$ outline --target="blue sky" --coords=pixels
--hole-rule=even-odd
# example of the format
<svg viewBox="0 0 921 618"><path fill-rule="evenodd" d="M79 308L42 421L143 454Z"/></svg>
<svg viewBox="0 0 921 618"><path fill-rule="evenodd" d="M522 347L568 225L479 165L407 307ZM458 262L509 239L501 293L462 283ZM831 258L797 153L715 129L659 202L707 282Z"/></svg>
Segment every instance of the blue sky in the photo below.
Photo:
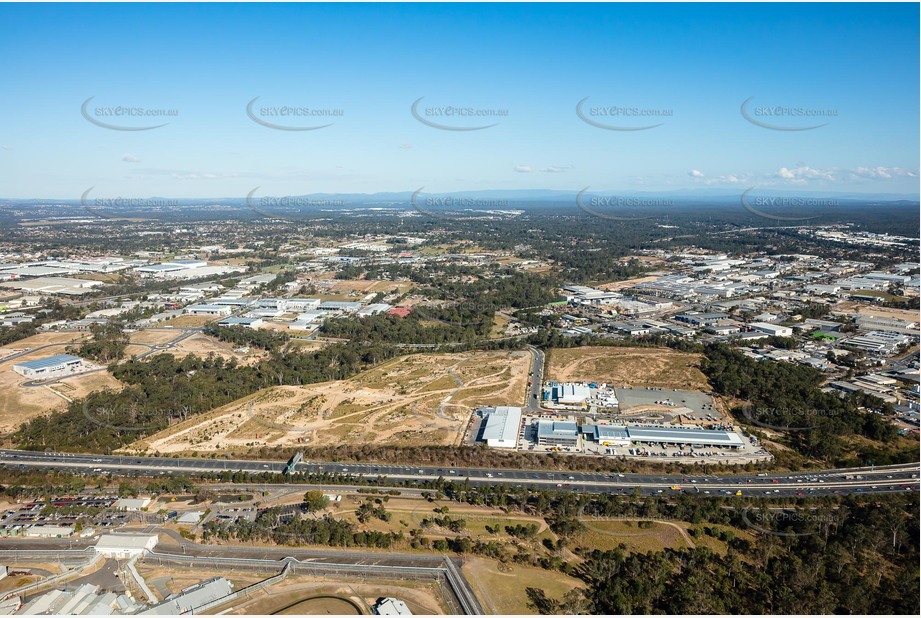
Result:
<svg viewBox="0 0 921 618"><path fill-rule="evenodd" d="M0 53L0 197L76 198L91 185L98 196L241 197L258 185L263 195L428 190L533 189L648 191L779 188L811 193L834 192L918 194L919 147L918 4L491 4L321 4L1 5ZM105 109L119 106L178 112L167 118L104 116ZM261 109L282 106L339 112L327 117L272 117ZM333 125L312 131L276 130L248 118L246 104L258 96L253 110L258 119L291 127ZM436 116L445 106L506 114L493 117ZM416 112L422 120L457 128L498 124L473 131L442 130L413 117L410 106L422 96ZM576 113L576 104L585 98L583 118L621 129L661 124L646 130L608 130L591 125ZM129 127L169 124L146 131L110 130L91 121ZM641 110L641 117L610 108ZM89 97L89 121L80 112ZM750 97L747 120L740 107Z"/></svg>

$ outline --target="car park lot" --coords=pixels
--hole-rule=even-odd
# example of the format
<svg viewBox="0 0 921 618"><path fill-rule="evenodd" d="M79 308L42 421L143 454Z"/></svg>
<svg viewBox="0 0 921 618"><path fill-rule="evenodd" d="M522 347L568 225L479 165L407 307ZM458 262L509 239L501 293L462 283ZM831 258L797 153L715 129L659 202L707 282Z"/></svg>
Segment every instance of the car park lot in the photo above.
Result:
<svg viewBox="0 0 921 618"><path fill-rule="evenodd" d="M36 534L41 530L53 527L74 527L78 521L84 524L84 528L110 528L125 525L129 514L116 511L112 508L118 499L118 496L95 496L79 495L75 496L56 497L48 500L27 501L15 504L0 516L0 532L4 537L12 536Z"/></svg>
<svg viewBox="0 0 921 618"><path fill-rule="evenodd" d="M585 441L584 452L592 455L609 456L656 461L706 463L746 463L750 461L766 461L773 458L757 440L745 435L741 430L736 429L744 444L738 448L723 447L714 445L667 444L635 442L627 446L607 446L589 441Z"/></svg>
<svg viewBox="0 0 921 618"><path fill-rule="evenodd" d="M701 391L695 391L661 388L638 388L615 388L614 390L620 404L618 409L623 413L630 414L632 410L654 407L667 409L680 410L685 418L702 422L715 422L719 420L721 415L715 408L715 402L711 396Z"/></svg>
<svg viewBox="0 0 921 618"><path fill-rule="evenodd" d="M209 520L213 518L214 521L220 524L228 525L247 522L254 522L258 516L259 512L256 507L248 506L250 507L230 507L217 510Z"/></svg>

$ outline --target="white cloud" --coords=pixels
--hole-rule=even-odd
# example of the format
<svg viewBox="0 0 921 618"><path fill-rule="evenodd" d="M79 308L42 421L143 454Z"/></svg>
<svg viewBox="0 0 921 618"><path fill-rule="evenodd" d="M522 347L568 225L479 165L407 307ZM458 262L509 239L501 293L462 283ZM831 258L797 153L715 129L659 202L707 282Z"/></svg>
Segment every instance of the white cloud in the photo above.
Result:
<svg viewBox="0 0 921 618"><path fill-rule="evenodd" d="M828 169L818 169L807 166L800 166L793 168L782 167L777 171L775 176L791 184L801 185L812 182L816 183L831 182L859 182L868 180L887 181L903 178L918 178L918 172L899 167L876 166L872 167L860 166L853 169L832 168Z"/></svg>
<svg viewBox="0 0 921 618"><path fill-rule="evenodd" d="M236 173L225 174L221 173L211 173L205 172L203 173L175 173L171 174L172 178L184 180L207 180L225 178L233 178L238 177Z"/></svg>
<svg viewBox="0 0 921 618"><path fill-rule="evenodd" d="M132 154L125 154L122 158L122 162L135 163L140 162L140 159L136 156Z"/></svg>
<svg viewBox="0 0 921 618"><path fill-rule="evenodd" d="M399 148L405 150L407 150L412 149L412 145L404 142L405 143L400 144Z"/></svg>
<svg viewBox="0 0 921 618"><path fill-rule="evenodd" d="M790 184L803 184L813 181L832 181L836 179L836 173L832 170L824 170L808 167L810 166L799 166L794 168L781 167L776 173L776 177L790 182Z"/></svg>
<svg viewBox="0 0 921 618"><path fill-rule="evenodd" d="M10 151L14 150L13 146L7 144L3 144L5 145L0 146L0 150L1 149L5 151Z"/></svg>
<svg viewBox="0 0 921 618"><path fill-rule="evenodd" d="M726 174L709 177L698 170L693 170L687 174L692 178L700 180L704 185L711 186L737 185L749 182L755 177L751 174L745 173Z"/></svg>
<svg viewBox="0 0 921 618"><path fill-rule="evenodd" d="M235 178L242 176L235 172L226 173L220 172L201 172L182 170L175 170L151 168L135 169L133 173L141 177L148 176L168 176L175 179L186 180L206 180L226 178Z"/></svg>
<svg viewBox="0 0 921 618"><path fill-rule="evenodd" d="M888 167L884 166L868 167L859 166L853 171L853 175L862 178L885 180L904 177L913 178L918 178L918 172L913 171L898 167Z"/></svg>
<svg viewBox="0 0 921 618"><path fill-rule="evenodd" d="M574 167L570 165L559 166L561 165L550 165L539 170L540 172L551 173L562 173L569 169Z"/></svg>
<svg viewBox="0 0 921 618"><path fill-rule="evenodd" d="M514 171L521 173L530 173L533 171L532 170L531 166L527 165L518 165L514 167Z"/></svg>
<svg viewBox="0 0 921 618"><path fill-rule="evenodd" d="M899 167L874 166L876 167L864 166L853 168L815 168L801 163L794 166L783 166L774 171L763 173L739 172L709 177L696 170L688 171L688 176L699 181L708 186L747 185L772 186L780 187L825 186L832 184L863 183L875 181L885 182L908 178L919 178L919 172Z"/></svg>

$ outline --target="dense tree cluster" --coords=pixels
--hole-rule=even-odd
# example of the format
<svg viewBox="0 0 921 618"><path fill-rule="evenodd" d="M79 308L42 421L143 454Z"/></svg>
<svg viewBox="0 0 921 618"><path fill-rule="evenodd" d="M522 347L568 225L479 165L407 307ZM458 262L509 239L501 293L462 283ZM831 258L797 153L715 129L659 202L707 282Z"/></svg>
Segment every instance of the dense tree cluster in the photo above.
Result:
<svg viewBox="0 0 921 618"><path fill-rule="evenodd" d="M4 346L35 335L38 331L34 323L27 323L21 323L15 326L7 327L0 327L0 346Z"/></svg>
<svg viewBox="0 0 921 618"><path fill-rule="evenodd" d="M328 515L318 518L305 518L295 517L286 523L277 524L276 511L270 509L261 513L255 522L238 522L231 526L222 525L212 521L203 525L203 538L207 540L216 539L224 541L234 540L238 542L263 541L272 541L280 545L321 545L337 547L356 547L389 548L404 537L401 533L388 533L370 530L359 530L350 522L334 518Z"/></svg>
<svg viewBox="0 0 921 618"><path fill-rule="evenodd" d="M91 338L80 345L75 347L69 347L68 351L79 356L103 363L108 363L116 361L124 357L125 351L129 343L129 335L125 331L124 323L117 321L113 321L105 323L90 325Z"/></svg>
<svg viewBox="0 0 921 618"><path fill-rule="evenodd" d="M214 324L209 324L203 328L204 334L214 337L218 340L231 343L237 346L251 346L270 351L277 351L291 338L287 333L272 330L251 328L240 326L225 327Z"/></svg>
<svg viewBox="0 0 921 618"><path fill-rule="evenodd" d="M628 555L623 550L587 552L577 572L590 586L585 594L590 614L850 614L915 615L919 609L918 534L918 498L899 496L876 500L844 500L832 510L834 525L815 527L812 522L824 520L808 511L787 518L796 534L781 536L759 533L754 543L730 544L725 556L703 547Z"/></svg>
<svg viewBox="0 0 921 618"><path fill-rule="evenodd" d="M310 490L305 493L303 504L304 508L308 513L325 509L329 505L330 500L322 491L316 490Z"/></svg>
<svg viewBox="0 0 921 618"><path fill-rule="evenodd" d="M898 431L886 420L893 410L879 399L863 393L854 393L842 396L820 390L824 377L821 371L799 364L755 360L725 345L714 344L706 346L702 369L716 392L721 395L750 402L732 411L742 423L783 432L790 445L803 455L838 464L864 464L870 451L862 451L863 446L856 445L856 455L851 452L845 438L858 435L884 444L895 439Z"/></svg>

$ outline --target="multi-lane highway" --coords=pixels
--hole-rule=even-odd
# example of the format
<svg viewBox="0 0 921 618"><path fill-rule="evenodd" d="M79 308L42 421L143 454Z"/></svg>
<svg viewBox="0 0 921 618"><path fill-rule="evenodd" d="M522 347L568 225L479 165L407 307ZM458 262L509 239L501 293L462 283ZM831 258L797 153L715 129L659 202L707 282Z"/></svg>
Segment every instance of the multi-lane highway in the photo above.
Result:
<svg viewBox="0 0 921 618"><path fill-rule="evenodd" d="M703 496L741 492L745 495L780 497L915 491L919 489L919 463L808 472L725 475L690 475L628 474L489 468L414 466L360 463L303 462L296 465L296 473L326 473L338 475L334 484L348 486L356 476L372 482L384 478L390 481L423 482L441 478L469 483L473 486L495 485L530 486L558 490L598 493L629 493L635 490L645 495L680 491ZM0 466L24 469L56 469L88 474L110 474L114 476L137 476L214 473L224 471L278 474L280 484L287 480L281 475L286 462L270 461L116 456L52 453L0 449Z"/></svg>

